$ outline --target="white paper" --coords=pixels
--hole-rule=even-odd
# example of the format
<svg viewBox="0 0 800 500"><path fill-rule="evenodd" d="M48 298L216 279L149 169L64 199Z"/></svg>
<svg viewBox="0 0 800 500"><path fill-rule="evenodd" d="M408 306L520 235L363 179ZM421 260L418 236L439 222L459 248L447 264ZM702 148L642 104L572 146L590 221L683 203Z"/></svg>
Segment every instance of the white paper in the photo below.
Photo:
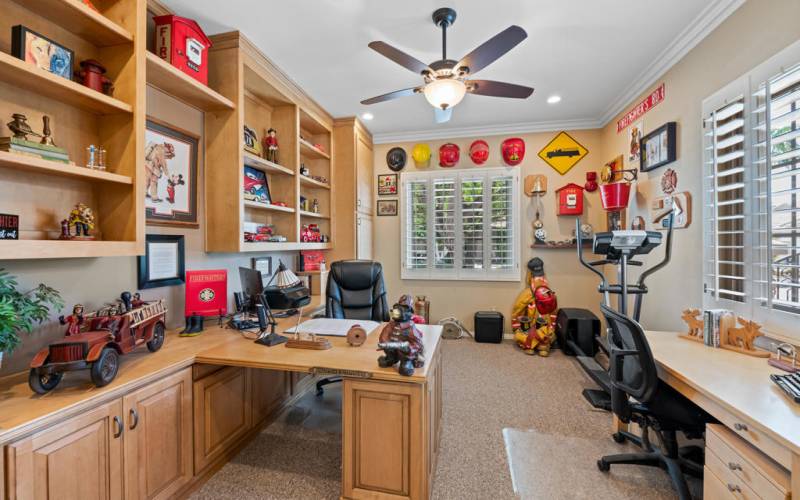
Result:
<svg viewBox="0 0 800 500"><path fill-rule="evenodd" d="M156 280L174 278L178 276L178 243L150 243L148 246L148 256L149 280Z"/></svg>
<svg viewBox="0 0 800 500"><path fill-rule="evenodd" d="M356 320L323 318L317 318L303 322L297 327L293 327L286 330L285 333L297 333L296 329L302 334L312 334L328 336L337 336L344 337L352 326L359 325L366 330L368 335L380 326L380 323L367 320Z"/></svg>

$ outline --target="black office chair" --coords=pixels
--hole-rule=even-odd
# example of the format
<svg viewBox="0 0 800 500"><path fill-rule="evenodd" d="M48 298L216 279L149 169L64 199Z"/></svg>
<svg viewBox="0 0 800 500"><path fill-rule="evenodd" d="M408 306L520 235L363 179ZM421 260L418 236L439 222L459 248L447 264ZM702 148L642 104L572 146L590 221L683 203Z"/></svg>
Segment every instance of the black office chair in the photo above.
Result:
<svg viewBox="0 0 800 500"><path fill-rule="evenodd" d="M603 456L596 464L601 471L609 471L611 464L633 464L660 467L666 469L681 500L691 500L684 473L701 478L703 473L702 458L699 462L689 457L701 457L702 450L698 446L678 447L676 432L681 431L690 438L703 437L706 423L715 421L711 416L658 378L655 361L642 328L638 323L601 303L601 309L610 330L608 342L610 350L609 363L612 412L624 423L634 422L642 428L641 445L643 452ZM658 446L652 446L649 433L652 429L658 441Z"/></svg>
<svg viewBox="0 0 800 500"><path fill-rule="evenodd" d="M346 260L335 262L331 265L327 286L326 299L326 318L369 320L383 322L390 320L381 263L365 260ZM317 395L323 395L323 386L341 381L341 377L328 377L316 383Z"/></svg>

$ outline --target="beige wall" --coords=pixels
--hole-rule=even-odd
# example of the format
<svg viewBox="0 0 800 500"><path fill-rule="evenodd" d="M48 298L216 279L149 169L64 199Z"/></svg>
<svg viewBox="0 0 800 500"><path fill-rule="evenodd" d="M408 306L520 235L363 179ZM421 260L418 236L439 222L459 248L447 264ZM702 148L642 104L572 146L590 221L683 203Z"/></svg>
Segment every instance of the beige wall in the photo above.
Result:
<svg viewBox="0 0 800 500"><path fill-rule="evenodd" d="M59 290L66 301L65 310L52 315L53 320L24 339L22 346L10 356L5 357L0 375L26 369L30 360L39 349L48 343L61 337L64 330L55 320L59 314L69 314L74 303L82 303L90 310L115 299L123 290L135 290L137 285L136 271L137 266L135 257L72 259L58 260L6 261L0 262L0 267L17 276L23 289L43 282ZM295 268L295 252L260 254L207 254L204 250L204 221L203 184L204 156L202 148L199 155L199 169L198 202L200 227L196 229L181 229L147 226L147 234L185 234L186 269L226 269L228 274L229 305L232 306L232 293L239 289L238 266L250 267L251 257L266 255L272 255L274 270L280 258L287 266ZM148 86L147 99L148 115L173 126L200 137L201 149L203 142L203 114ZM144 299L165 298L169 307L168 326L177 327L183 325L184 299L183 285L150 289L142 292Z"/></svg>
<svg viewBox="0 0 800 500"><path fill-rule="evenodd" d="M600 297L596 291L597 281L590 273L579 266L575 249L560 249L536 250L529 248L533 241L532 223L535 218L535 209L532 199L522 195L520 208L523 215L520 248L521 263L520 280L515 282L400 280L400 244L401 238L400 217L374 217L374 257L383 264L390 301L403 293L424 294L431 300L432 322L454 315L472 329L474 312L493 309L502 312L506 320L506 331L510 332L510 311L517 294L522 291L527 261L536 256L544 260L546 273L562 307L582 307L597 311ZM559 240L571 237L574 226L574 217L557 217L555 189L572 181L583 186L587 170L598 170L602 165L603 156L598 154L600 147L599 130L568 131L574 138L588 149L589 154L563 177L536 155L554 137L556 132L519 135L526 142L526 154L520 166L522 179L530 174L545 174L548 179L548 192L542 199L541 216L548 234L548 239ZM438 147L446 142L455 142L461 148L461 159L456 169L476 168L468 156L468 147L475 138L461 138L451 140L419 141L428 143L434 152L429 169L438 169ZM380 144L375 146L375 175L389 173L385 157L389 149L396 146L403 147L410 157L404 171L417 171L410 156L414 143ZM605 230L604 214L600 210L599 192L585 194L583 219L589 221L596 229ZM489 142L490 154L486 167L503 165L499 146L507 136L480 137ZM372 186L378 186L376 176ZM383 195L380 199L393 199Z"/></svg>
<svg viewBox="0 0 800 500"><path fill-rule="evenodd" d="M649 279L650 292L645 300L642 321L645 326L655 329L683 329L679 311L688 307L702 307L702 141L701 106L704 99L800 38L800 3L796 0L749 0L661 78L654 87L664 81L666 89L666 100L644 115L644 132L649 132L667 122L678 122L677 143L677 162L641 176L638 210L645 211L652 197L661 195L660 178L666 168L673 168L678 174L678 191L690 191L693 199L692 224L688 229L676 230L673 248L673 259L669 267ZM617 116L601 131L602 157L608 160L625 151L629 130L616 134ZM649 91L629 104L628 108L641 101Z"/></svg>

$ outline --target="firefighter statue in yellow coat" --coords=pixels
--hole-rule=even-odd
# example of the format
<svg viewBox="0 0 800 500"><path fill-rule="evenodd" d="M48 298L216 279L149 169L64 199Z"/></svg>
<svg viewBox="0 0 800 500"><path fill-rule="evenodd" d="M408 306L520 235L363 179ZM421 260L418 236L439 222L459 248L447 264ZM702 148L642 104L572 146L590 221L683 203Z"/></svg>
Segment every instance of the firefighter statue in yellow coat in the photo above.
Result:
<svg viewBox="0 0 800 500"><path fill-rule="evenodd" d="M527 278L528 286L518 295L512 310L512 328L517 345L527 354L537 353L542 356L548 356L555 336L555 322L557 307L556 295L550 288L544 273L544 263L539 257L530 259L527 265L529 270Z"/></svg>

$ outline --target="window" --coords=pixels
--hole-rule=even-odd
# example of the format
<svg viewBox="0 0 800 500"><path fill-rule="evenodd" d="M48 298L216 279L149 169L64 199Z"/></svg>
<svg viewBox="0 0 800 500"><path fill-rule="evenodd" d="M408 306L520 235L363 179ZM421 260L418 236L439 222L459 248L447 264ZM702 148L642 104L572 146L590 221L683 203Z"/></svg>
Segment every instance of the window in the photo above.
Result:
<svg viewBox="0 0 800 500"><path fill-rule="evenodd" d="M797 326L800 315L800 41L704 101L704 277L705 307L722 307L754 319L775 335L800 338Z"/></svg>
<svg viewBox="0 0 800 500"><path fill-rule="evenodd" d="M406 279L480 280L519 281L519 209L519 169L497 168L456 171L411 172L401 174L401 225L403 237L401 278Z"/></svg>

